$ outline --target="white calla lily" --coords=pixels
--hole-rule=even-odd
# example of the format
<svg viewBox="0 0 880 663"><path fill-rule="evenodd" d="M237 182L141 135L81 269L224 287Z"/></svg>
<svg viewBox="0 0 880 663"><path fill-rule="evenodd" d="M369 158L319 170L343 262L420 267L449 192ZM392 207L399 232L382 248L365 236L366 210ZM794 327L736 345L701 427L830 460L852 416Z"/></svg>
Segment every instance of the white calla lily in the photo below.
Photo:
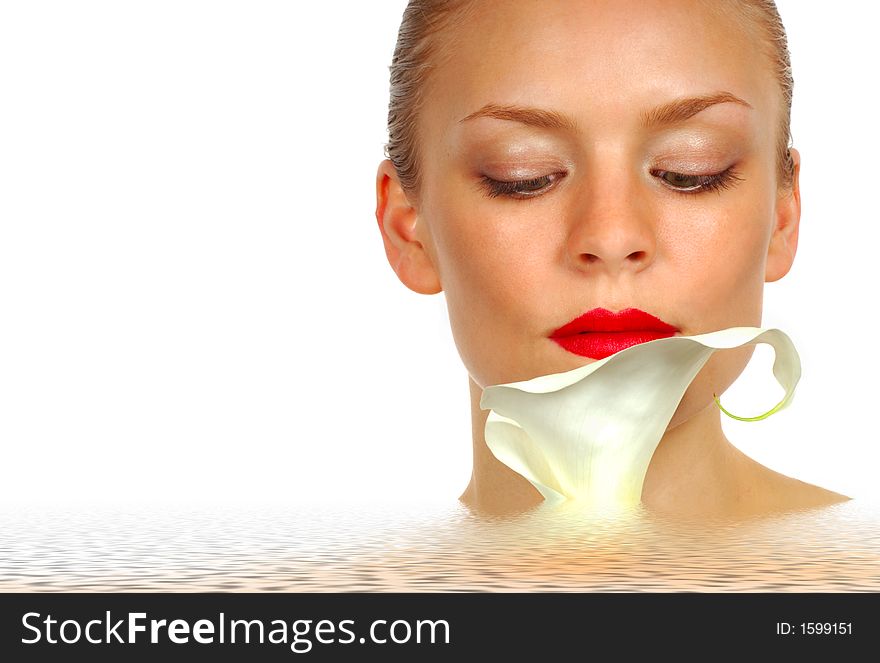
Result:
<svg viewBox="0 0 880 663"><path fill-rule="evenodd" d="M484 388L480 408L490 409L484 435L489 449L502 462L529 480L549 502L575 499L610 505L638 504L650 460L688 386L715 351L766 342L775 349L773 373L786 392L782 401L760 419L787 406L791 402L801 371L799 356L790 338L780 330L751 327L735 327L699 335L670 337L635 345L596 362L562 373L541 376L530 380Z"/></svg>

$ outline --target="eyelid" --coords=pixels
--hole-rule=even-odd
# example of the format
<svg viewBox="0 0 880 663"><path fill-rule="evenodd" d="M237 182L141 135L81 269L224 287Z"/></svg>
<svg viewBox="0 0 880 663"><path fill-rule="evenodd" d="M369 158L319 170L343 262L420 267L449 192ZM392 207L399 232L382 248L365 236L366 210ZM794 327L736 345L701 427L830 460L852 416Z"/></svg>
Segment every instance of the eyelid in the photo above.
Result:
<svg viewBox="0 0 880 663"><path fill-rule="evenodd" d="M684 173L663 169L654 169L650 170L651 175L660 180L660 186L670 190L675 193L685 195L691 195L715 191L719 193L723 190L730 188L743 180L736 168L735 164L719 172L709 173ZM662 177L667 174L681 175L685 177L696 178L701 181L698 185L686 188L673 186Z"/></svg>
<svg viewBox="0 0 880 663"><path fill-rule="evenodd" d="M685 173L664 169L650 169L650 174L661 181L659 185L679 195L693 195L713 191L720 192L735 185L742 180L734 164L720 172L706 173ZM490 198L503 197L515 200L523 200L541 196L553 189L567 174L566 172L557 172L526 179L498 180L483 174L479 183ZM664 179L666 174L680 175L684 177L698 179L698 184L691 187L676 187ZM534 190L519 191L520 188L539 185L543 181L547 181L546 185Z"/></svg>
<svg viewBox="0 0 880 663"><path fill-rule="evenodd" d="M556 186L567 174L566 172L554 172L526 179L500 180L483 175L480 180L480 184L491 198L504 197L519 200L541 196ZM549 180L547 185L530 192L515 191L517 188L529 185L537 184L545 180Z"/></svg>

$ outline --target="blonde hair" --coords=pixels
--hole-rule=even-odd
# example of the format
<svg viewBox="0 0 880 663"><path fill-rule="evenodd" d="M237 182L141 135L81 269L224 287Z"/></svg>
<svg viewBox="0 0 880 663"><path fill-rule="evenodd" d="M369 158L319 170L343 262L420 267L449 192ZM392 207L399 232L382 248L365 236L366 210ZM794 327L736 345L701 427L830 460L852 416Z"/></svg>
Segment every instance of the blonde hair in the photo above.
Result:
<svg viewBox="0 0 880 663"><path fill-rule="evenodd" d="M390 96L388 116L388 141L385 146L384 154L392 162L403 189L411 200L418 200L421 186L420 145L418 138L418 117L429 87L431 70L440 66L453 50L452 40L443 38L468 16L468 10L476 6L474 0L410 0L403 14L390 69ZM791 143L790 120L793 91L793 79L786 33L774 0L732 0L716 7L735 10L732 16L735 20L744 20L744 28L751 24L761 31L766 54L773 67L782 92L782 106L777 137L777 173L779 189L787 191L792 187L794 167L789 148Z"/></svg>

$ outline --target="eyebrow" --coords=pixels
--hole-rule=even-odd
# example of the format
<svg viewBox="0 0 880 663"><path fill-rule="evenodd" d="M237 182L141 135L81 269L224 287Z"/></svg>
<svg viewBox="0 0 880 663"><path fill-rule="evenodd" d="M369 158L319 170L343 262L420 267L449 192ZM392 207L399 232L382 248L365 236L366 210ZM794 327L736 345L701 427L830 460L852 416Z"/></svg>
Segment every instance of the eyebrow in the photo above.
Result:
<svg viewBox="0 0 880 663"><path fill-rule="evenodd" d="M488 103L478 110L461 119L460 122L464 122L481 117L486 117L519 122L529 126L547 129L562 129L577 133L577 126L573 119L557 111L513 105L501 105L493 103Z"/></svg>
<svg viewBox="0 0 880 663"><path fill-rule="evenodd" d="M751 109L751 105L739 97L729 92L722 91L717 93L678 99L655 108L642 115L642 122L647 127L652 127L679 123L688 119L708 108L715 105L728 102L742 105Z"/></svg>
<svg viewBox="0 0 880 663"><path fill-rule="evenodd" d="M649 128L680 123L708 108L715 105L729 102L752 108L749 103L732 93L723 91L711 94L680 98L664 104L642 114L642 124ZM574 119L562 113L553 110L511 105L488 103L478 110L461 119L459 123L482 117L486 117L517 122L530 126L547 129L561 129L576 133L579 127Z"/></svg>

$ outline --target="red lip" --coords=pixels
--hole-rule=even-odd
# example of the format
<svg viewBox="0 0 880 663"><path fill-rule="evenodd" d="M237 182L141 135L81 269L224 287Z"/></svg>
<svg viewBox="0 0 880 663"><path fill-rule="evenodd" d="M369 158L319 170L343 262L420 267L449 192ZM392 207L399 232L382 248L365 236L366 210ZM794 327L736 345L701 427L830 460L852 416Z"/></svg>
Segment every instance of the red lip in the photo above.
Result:
<svg viewBox="0 0 880 663"><path fill-rule="evenodd" d="M550 338L568 351L578 355L597 359L601 359L633 345L672 336L680 330L654 316L635 308L628 308L616 314L604 308L597 308L589 311L551 333Z"/></svg>

